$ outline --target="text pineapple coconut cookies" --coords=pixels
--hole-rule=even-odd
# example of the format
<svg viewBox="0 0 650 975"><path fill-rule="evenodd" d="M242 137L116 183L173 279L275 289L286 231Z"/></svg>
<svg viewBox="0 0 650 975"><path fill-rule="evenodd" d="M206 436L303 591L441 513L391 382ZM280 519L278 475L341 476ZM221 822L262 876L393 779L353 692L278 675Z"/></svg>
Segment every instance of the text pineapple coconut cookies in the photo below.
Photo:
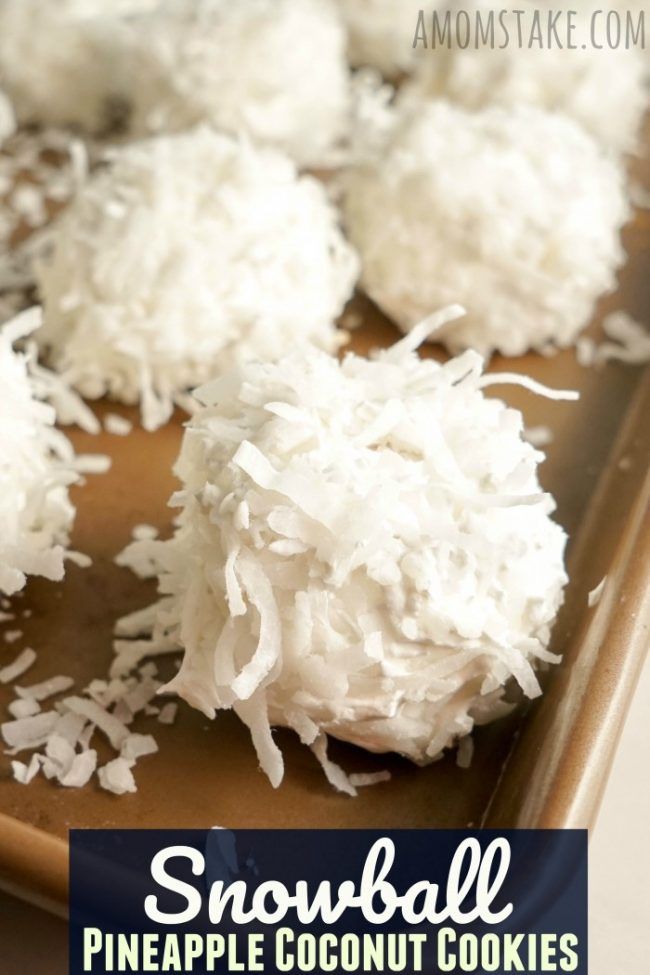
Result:
<svg viewBox="0 0 650 975"><path fill-rule="evenodd" d="M355 791L347 777L326 758L327 734L376 752L397 752L424 765L474 728L507 712L504 687L512 677L530 698L540 693L534 667L540 661L558 662L547 646L566 580L563 559L565 532L550 519L555 503L539 486L536 469L543 456L523 440L522 415L482 392L497 378L484 376L482 358L472 351L441 366L412 352L429 332L461 314L454 307L369 361L349 353L341 363L316 349L296 352L275 363L248 363L198 390L200 408L188 425L176 470L182 485L171 501L180 511L175 535L170 541L136 540L118 560L143 576L158 575L161 599L157 606L118 624L118 633L132 637L151 632L150 653L167 652L170 640L185 650L181 670L168 686L209 716L232 707L249 728L263 769L276 787L283 778L283 759L271 733L272 726L289 726L316 752L332 782L343 791ZM136 658L147 646L136 641Z"/></svg>

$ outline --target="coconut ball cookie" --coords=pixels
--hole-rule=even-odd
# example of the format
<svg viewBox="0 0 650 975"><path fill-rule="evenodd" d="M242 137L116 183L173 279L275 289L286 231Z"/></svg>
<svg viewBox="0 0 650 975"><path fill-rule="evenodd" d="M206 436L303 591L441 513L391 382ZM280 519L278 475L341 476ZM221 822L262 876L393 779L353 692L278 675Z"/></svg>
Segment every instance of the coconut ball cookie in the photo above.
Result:
<svg viewBox="0 0 650 975"><path fill-rule="evenodd" d="M0 80L10 96L20 124L73 125L89 133L98 133L110 125L115 109L115 102L122 98L122 84L117 72L118 33L118 16L152 7L152 0L45 0L0 0Z"/></svg>
<svg viewBox="0 0 650 975"><path fill-rule="evenodd" d="M141 402L144 425L151 430L169 418L175 397L219 371L251 358L277 357L298 344L310 342L334 352L342 340L333 323L350 296L358 274L358 259L339 231L337 216L321 184L310 177L299 177L292 162L282 155L202 128L189 133L156 138L115 151L109 164L95 173L55 224L49 255L37 263L36 278L46 317L38 338L52 365L87 398L107 395L125 403Z"/></svg>
<svg viewBox="0 0 650 975"><path fill-rule="evenodd" d="M530 698L540 693L534 668L539 660L558 660L548 653L549 634L567 581L563 563L565 533L551 518L555 503L541 491L536 471L541 457L524 439L522 415L485 395L481 356L470 351L442 366L412 352L425 335L420 329L371 361L349 353L341 362L315 349L296 352L275 363L250 363L197 391L201 407L188 425L176 470L182 485L172 501L180 510L175 536L169 541L136 541L119 559L144 575L158 574L162 600L156 610L138 614L144 624L156 616L153 640L164 646L175 640L184 650L183 666L168 687L212 718L218 710L233 708L250 729L262 767L276 787L283 777L283 760L270 732L273 725L293 728L333 772L325 754L326 734L377 752L396 752L424 765L474 728L505 713L504 687L513 676ZM137 635L130 622L117 631ZM453 308L439 319L440 324L457 314ZM337 770L336 784L348 789Z"/></svg>
<svg viewBox="0 0 650 975"><path fill-rule="evenodd" d="M348 131L350 106L349 75L345 60L345 31L330 0L198 0L164 0L153 13L133 20L126 70L131 80L133 111L131 129L137 135L181 130L206 120L231 133L246 132L258 140L283 149L301 164L321 163Z"/></svg>
<svg viewBox="0 0 650 975"><path fill-rule="evenodd" d="M28 357L14 349L14 343L28 335L39 325L39 313L30 310L0 328L0 497L0 595L11 596L23 588L28 575L39 575L58 582L63 576L65 552L75 511L68 494L68 486L78 479L72 448L66 437L56 429L54 408L42 400L42 378L33 376Z"/></svg>
<svg viewBox="0 0 650 975"><path fill-rule="evenodd" d="M369 296L406 331L438 307L458 299L469 314L435 336L454 350L471 346L486 354L494 350L510 355L571 344L590 318L597 297L614 286L616 270L625 258L619 232L628 215L624 170L618 162L605 156L594 141L574 121L530 107L512 109L490 108L476 114L443 102L430 102L397 110L384 140L344 176L344 209L346 228L362 259L362 284Z"/></svg>
<svg viewBox="0 0 650 975"><path fill-rule="evenodd" d="M418 99L445 98L469 110L479 110L492 105L500 105L507 109L526 104L565 114L580 124L605 148L617 152L633 151L638 143L642 121L648 104L648 91L644 82L645 66L638 50L585 47L577 50L522 48L513 43L503 49L484 47L462 49L455 45L428 50L418 60L416 76L404 89L404 97Z"/></svg>
<svg viewBox="0 0 650 975"><path fill-rule="evenodd" d="M336 0L349 34L348 55L351 63L356 67L367 66L375 68L388 77L393 77L410 71L414 66L416 58L415 40L419 13L422 8L421 0Z"/></svg>

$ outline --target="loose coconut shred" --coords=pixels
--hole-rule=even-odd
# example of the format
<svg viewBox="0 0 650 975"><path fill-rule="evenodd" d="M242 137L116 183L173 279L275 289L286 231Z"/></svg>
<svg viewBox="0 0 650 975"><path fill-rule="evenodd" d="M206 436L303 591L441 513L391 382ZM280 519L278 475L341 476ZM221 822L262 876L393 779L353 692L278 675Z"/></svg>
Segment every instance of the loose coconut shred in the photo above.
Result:
<svg viewBox="0 0 650 975"><path fill-rule="evenodd" d="M262 767L276 787L285 769L271 727L290 726L317 755L330 781L340 790L354 794L355 784L326 757L328 734L375 752L397 752L422 765L433 761L477 725L493 720L510 710L504 690L512 677L530 699L541 693L535 670L538 663L560 661L547 647L567 578L563 563L565 533L551 518L555 502L540 489L536 471L542 455L524 440L522 414L483 394L483 388L497 381L527 382L524 378L484 376L482 358L471 350L444 365L418 359L413 350L432 332L462 313L453 307L420 326L397 345L369 360L350 354L341 363L316 349L297 352L274 364L249 363L202 387L196 394L201 406L188 426L175 471L183 484L170 503L180 509L175 536L166 542L148 538L132 543L119 560L144 576L158 574L161 602L120 624L122 661L130 638L150 633L152 638L134 640L134 661L177 645L185 650L181 670L167 686L210 717L231 707L248 726ZM556 398L576 398L571 394L545 392Z"/></svg>
<svg viewBox="0 0 650 975"><path fill-rule="evenodd" d="M159 751L153 736L132 731L130 726L140 715L149 713L150 704L163 685L156 679L156 667L149 662L124 679L93 680L82 692L60 699L46 711L41 711L39 702L69 691L74 683L71 678L61 675L27 687L13 687L18 698L8 706L13 720L2 723L0 730L9 755L15 756L27 750L34 751L27 763L16 760L12 762L13 777L21 784L27 785L40 773L66 787L84 787L96 773L100 787L118 795L137 791L133 771L138 760ZM91 747L96 735L105 739L104 747L108 747L118 754L102 765L98 765L98 751ZM172 724L175 715L167 711L164 723Z"/></svg>
<svg viewBox="0 0 650 975"><path fill-rule="evenodd" d="M624 363L628 365L644 365L650 361L650 332L647 327L636 321L625 311L617 311L606 316L601 324L605 339L598 343L588 336L581 337L577 343L576 350L579 363L584 366L600 366L612 361Z"/></svg>

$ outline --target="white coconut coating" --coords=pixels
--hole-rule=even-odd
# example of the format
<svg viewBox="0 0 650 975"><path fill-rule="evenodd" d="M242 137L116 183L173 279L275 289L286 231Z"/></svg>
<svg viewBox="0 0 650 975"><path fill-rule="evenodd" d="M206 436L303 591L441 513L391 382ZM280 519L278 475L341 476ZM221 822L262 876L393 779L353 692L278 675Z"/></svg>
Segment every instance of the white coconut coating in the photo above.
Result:
<svg viewBox="0 0 650 975"><path fill-rule="evenodd" d="M127 60L133 106L132 129L135 134L176 131L206 120L231 133L247 132L258 140L282 148L301 164L322 163L348 131L350 106L350 82L345 57L345 31L330 0L198 0L164 0L153 13L134 20Z"/></svg>
<svg viewBox="0 0 650 975"><path fill-rule="evenodd" d="M24 587L28 575L40 575L54 581L63 578L65 549L74 516L74 508L69 499L68 486L77 479L72 447L66 437L55 428L55 410L43 400L43 377L34 374L29 366L29 357L14 349L14 343L32 332L40 320L36 312L27 312L0 328L0 511L0 595L12 595Z"/></svg>
<svg viewBox="0 0 650 975"><path fill-rule="evenodd" d="M0 80L11 97L19 121L26 124L57 125L72 125L91 133L100 132L110 125L116 102L121 96L122 83L117 70L119 46L119 16L152 7L152 0L11 0L0 0Z"/></svg>
<svg viewBox="0 0 650 975"><path fill-rule="evenodd" d="M550 517L555 504L540 488L536 472L542 456L524 441L522 415L483 393L482 360L473 351L443 365L419 359L411 350L423 336L416 334L370 361L350 354L341 362L316 350L299 351L274 364L249 364L197 391L202 408L189 423L175 470L182 485L171 501L180 511L172 541L136 541L121 559L144 575L158 573L162 599L155 611L154 642L176 641L186 651L180 671L168 686L209 716L232 707L249 727L262 765L275 786L283 779L283 759L271 736L271 726L289 726L323 758L325 733L375 752L396 752L425 765L478 724L505 713L504 687L513 676L531 698L540 693L534 670L537 660L558 660L547 653L550 630L562 599L564 532ZM151 611L139 615L151 624Z"/></svg>
<svg viewBox="0 0 650 975"><path fill-rule="evenodd" d="M358 259L339 231L337 215L320 183L310 177L298 177L293 163L282 155L202 128L185 134L156 138L115 151L110 164L93 175L55 225L49 254L36 267L36 278L44 306L45 324L38 337L54 366L86 397L110 396L127 404L141 401L144 425L153 429L169 417L175 396L236 363L252 358L277 357L298 344L311 342L334 352L342 338L333 324L351 293L358 274Z"/></svg>
<svg viewBox="0 0 650 975"><path fill-rule="evenodd" d="M469 110L479 110L491 105L500 105L508 109L525 104L565 114L580 124L605 148L618 152L631 151L637 146L642 120L648 104L648 90L644 82L644 58L638 49L610 48L597 49L589 43L575 50L518 46L512 37L507 47L492 49L485 45L463 49L456 44L425 51L418 60L415 77L404 89L403 98L445 98ZM576 11L576 24L588 31L590 12L599 5L581 1L567 6ZM520 8L526 17L524 23L530 25L532 12L540 7L523 0ZM491 5L475 1L470 10L488 11ZM604 7L599 28L603 32L607 12L615 7ZM620 15L625 18L628 6Z"/></svg>
<svg viewBox="0 0 650 975"><path fill-rule="evenodd" d="M351 62L356 67L367 66L375 68L388 77L393 77L412 70L416 60L417 52L414 46L419 13L423 6L420 0L336 0L349 34L348 55ZM438 5L428 4L427 11Z"/></svg>
<svg viewBox="0 0 650 975"><path fill-rule="evenodd" d="M589 320L598 296L614 287L616 271L625 258L619 232L628 215L624 169L572 120L530 107L511 109L491 108L473 114L443 101L400 107L381 142L344 177L344 213L348 234L362 258L362 283L368 295L405 331L436 309L456 299L466 307L469 315L436 335L453 350L471 346L486 354L496 349L508 355L570 344Z"/></svg>

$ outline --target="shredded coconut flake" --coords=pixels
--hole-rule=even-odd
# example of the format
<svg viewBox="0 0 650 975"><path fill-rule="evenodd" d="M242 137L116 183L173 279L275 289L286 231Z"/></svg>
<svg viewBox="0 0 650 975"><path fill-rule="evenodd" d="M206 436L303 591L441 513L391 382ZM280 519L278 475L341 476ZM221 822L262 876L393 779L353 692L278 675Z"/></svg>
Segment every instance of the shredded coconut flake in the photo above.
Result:
<svg viewBox="0 0 650 975"><path fill-rule="evenodd" d="M25 648L12 663L0 669L0 684L7 684L12 683L21 676L35 663L37 655L35 651L31 648Z"/></svg>
<svg viewBox="0 0 650 975"><path fill-rule="evenodd" d="M115 749L119 750L129 735L128 727L116 718L100 705L95 702L79 697L71 697L64 700L64 706L73 713L90 721L105 734L110 743Z"/></svg>
<svg viewBox="0 0 650 975"><path fill-rule="evenodd" d="M118 620L115 627L116 636L121 637L128 637L132 638L143 635L151 632L156 615L155 607L147 607L141 610L138 610ZM157 532L154 529L153 534L144 533L139 536L136 533L137 529L134 529L133 535L135 539L142 541L156 539ZM119 654L119 649L115 651Z"/></svg>
<svg viewBox="0 0 650 975"><path fill-rule="evenodd" d="M25 687L16 686L15 691L18 696L24 699L29 699L40 702L50 697L68 690L74 685L74 681L71 677L60 675L48 679L40 683Z"/></svg>
<svg viewBox="0 0 650 975"><path fill-rule="evenodd" d="M136 762L139 758L153 754L158 751L158 746L154 738L150 735L146 735L135 733L130 735L123 743L120 756L130 762Z"/></svg>
<svg viewBox="0 0 650 975"><path fill-rule="evenodd" d="M74 713L70 711L64 711L64 705L57 705L60 715L53 732L59 737L64 739L73 747L82 742L85 730L93 726L87 725L85 717Z"/></svg>
<svg viewBox="0 0 650 975"><path fill-rule="evenodd" d="M15 780L24 785L28 785L36 776L41 766L40 756L34 754L27 765L18 761L12 761L11 765Z"/></svg>
<svg viewBox="0 0 650 975"><path fill-rule="evenodd" d="M356 797L357 791L351 781L349 776L342 770L340 766L329 759L327 753L327 736L321 733L312 744L311 748L319 762L327 780L334 789L345 794Z"/></svg>
<svg viewBox="0 0 650 975"><path fill-rule="evenodd" d="M24 699L20 698L8 704L8 710L13 718L18 719L32 716L39 713L41 709L37 701L29 698Z"/></svg>
<svg viewBox="0 0 650 975"><path fill-rule="evenodd" d="M387 771L381 771L376 773L358 773L349 775L350 784L355 788L362 788L369 787L387 782L391 780L391 774Z"/></svg>
<svg viewBox="0 0 650 975"><path fill-rule="evenodd" d="M174 725L177 716L178 706L173 702L167 702L160 710L158 717L158 722L164 725Z"/></svg>
<svg viewBox="0 0 650 975"><path fill-rule="evenodd" d="M465 769L471 767L474 751L474 742L471 736L466 736L459 741L456 760L458 767Z"/></svg>
<svg viewBox="0 0 650 975"><path fill-rule="evenodd" d="M104 420L104 429L110 434L118 436L126 436L132 431L133 427L132 423L127 419L115 413L108 413Z"/></svg>
<svg viewBox="0 0 650 975"><path fill-rule="evenodd" d="M114 641L115 659L112 664L110 673L113 678L125 676L130 673L144 660L150 657L178 653L178 646L174 641L167 637L137 641L119 640Z"/></svg>
<svg viewBox="0 0 650 975"><path fill-rule="evenodd" d="M553 443L554 439L553 431L547 425L539 425L541 426L527 427L524 434L527 441L536 448L541 449Z"/></svg>
<svg viewBox="0 0 650 975"><path fill-rule="evenodd" d="M101 474L105 473L111 468L112 460L108 455L94 454L90 455L78 455L75 461L75 468L79 473Z"/></svg>
<svg viewBox="0 0 650 975"><path fill-rule="evenodd" d="M4 723L0 726L0 730L5 743L16 752L26 749L38 747L46 742L57 723L59 716L56 711L48 711L31 716Z"/></svg>
<svg viewBox="0 0 650 975"><path fill-rule="evenodd" d="M92 749L88 749L75 755L70 764L69 768L59 776L59 782L62 786L72 788L83 788L90 780L97 767L97 752Z"/></svg>
<svg viewBox="0 0 650 975"><path fill-rule="evenodd" d="M602 325L603 331L610 341L605 341L595 347L593 355L593 362L597 364L616 361L634 365L640 365L650 362L650 332L648 328L637 322L627 312L616 312L607 316L603 321Z"/></svg>
<svg viewBox="0 0 650 975"><path fill-rule="evenodd" d="M68 739L57 734L56 729L46 742L44 772L48 778L58 778L66 776L71 769L75 756L75 749Z"/></svg>
<svg viewBox="0 0 650 975"><path fill-rule="evenodd" d="M607 582L607 575L600 582L588 595L588 604L589 608L593 608L599 605Z"/></svg>
<svg viewBox="0 0 650 975"><path fill-rule="evenodd" d="M92 564L92 559L86 554L74 551L68 551L65 556L66 560L71 562L81 568L89 568Z"/></svg>
<svg viewBox="0 0 650 975"><path fill-rule="evenodd" d="M117 795L123 795L129 793L135 793L137 789L131 768L131 763L123 758L118 757L99 769L98 773L99 783L102 788Z"/></svg>
<svg viewBox="0 0 650 975"><path fill-rule="evenodd" d="M596 352L596 344L592 338L588 336L581 336L576 343L576 357L579 365L583 367L590 367L594 365Z"/></svg>

